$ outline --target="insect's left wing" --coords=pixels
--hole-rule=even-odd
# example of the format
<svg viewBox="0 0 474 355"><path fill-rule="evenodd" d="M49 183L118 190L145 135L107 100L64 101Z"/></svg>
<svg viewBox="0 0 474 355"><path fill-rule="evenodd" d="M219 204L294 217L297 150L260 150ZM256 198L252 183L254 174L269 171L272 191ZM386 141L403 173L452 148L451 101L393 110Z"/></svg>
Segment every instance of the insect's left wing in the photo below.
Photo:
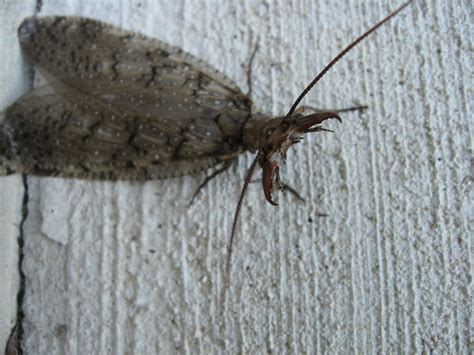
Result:
<svg viewBox="0 0 474 355"><path fill-rule="evenodd" d="M134 166L156 163L155 172L150 178L180 175L201 170L219 161L219 156L231 156L240 150L242 128L250 113L251 102L228 78L190 55L158 41L89 19L67 17L27 18L20 27L19 35L22 46L30 58L48 78L59 82L49 87L52 91L45 94L43 90L36 90L21 99L7 111L7 123L11 128L27 130L30 124L49 132L45 138L52 141L39 143L56 150L54 142L57 136L75 143L75 149L81 151L82 165L93 174L96 169L102 171L118 169L112 162L107 170L106 161L97 167L97 157L106 146L107 153L117 158L128 142L135 150L135 158L127 155L128 164ZM122 147L109 136L100 134L111 125L129 137ZM87 141L74 136L68 137L69 132L77 132L75 125L85 127L91 130L88 135L89 149L82 149L81 142ZM159 160L144 160L137 157L150 157L154 155L159 156ZM50 167L57 170L55 175L72 175L61 173L62 166ZM22 149L17 143L17 153ZM48 160L48 164L59 164Z"/></svg>
<svg viewBox="0 0 474 355"><path fill-rule="evenodd" d="M73 17L44 17L26 19L19 28L19 36L22 47L32 61L44 72L65 84L81 92L101 99L109 105L120 104L132 112L164 119L177 117L186 119L192 115L204 116L217 114L225 110L234 109L248 113L250 101L232 81L214 68L180 49L151 38L115 27L95 20Z"/></svg>

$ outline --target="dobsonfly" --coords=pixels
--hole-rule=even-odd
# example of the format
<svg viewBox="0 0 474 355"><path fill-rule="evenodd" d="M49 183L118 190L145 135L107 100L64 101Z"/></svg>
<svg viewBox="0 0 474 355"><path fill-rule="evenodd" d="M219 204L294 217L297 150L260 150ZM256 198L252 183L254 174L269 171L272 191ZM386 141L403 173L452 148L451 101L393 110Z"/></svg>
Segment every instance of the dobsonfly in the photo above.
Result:
<svg viewBox="0 0 474 355"><path fill-rule="evenodd" d="M195 57L165 43L94 20L75 17L57 17L29 18L23 21L18 31L21 46L29 58L48 80L48 84L34 89L19 99L6 110L5 120L0 124L0 175L19 173L43 176L54 176L111 180L143 180L160 179L198 173L217 164L224 164L207 177L197 191L211 179L229 167L238 155L246 151L257 154L247 172L236 208L227 250L224 291L229 283L233 243L239 214L246 191L257 166L262 167L262 182L264 195L269 204L276 205L272 197L273 187L280 186L278 158L285 160L288 149L300 141L304 134L326 130L320 126L327 119L342 120L337 112L316 112L304 116L300 102L313 87L343 56L364 39L410 4L411 0L406 2L355 40L335 57L300 94L284 117L272 117L255 113L250 97L242 92L229 78Z"/></svg>

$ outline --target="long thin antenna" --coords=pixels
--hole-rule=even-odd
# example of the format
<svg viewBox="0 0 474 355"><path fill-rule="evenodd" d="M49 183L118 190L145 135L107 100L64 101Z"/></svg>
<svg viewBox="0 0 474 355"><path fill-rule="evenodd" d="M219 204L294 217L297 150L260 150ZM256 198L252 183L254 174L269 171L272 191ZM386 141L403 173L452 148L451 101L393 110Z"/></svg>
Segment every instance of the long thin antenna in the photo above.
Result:
<svg viewBox="0 0 474 355"><path fill-rule="evenodd" d="M365 38L389 20L401 11L410 4L413 0L409 0L401 6L396 10L376 24L355 40L342 51L321 71L315 78L304 90L295 101L290 110L285 118L285 120L291 116L301 101L306 95L314 86L329 70L333 65L337 62L353 48Z"/></svg>
<svg viewBox="0 0 474 355"><path fill-rule="evenodd" d="M252 177L254 173L257 166L258 161L261 157L260 151L256 156L249 169L247 173L245 178L243 187L240 195L235 213L233 222L232 226L231 235L228 243L227 250L226 268L225 273L224 285L221 302L223 303L225 300L225 293L228 287L230 279L231 262L233 249L233 244L237 223L241 208L244 198Z"/></svg>

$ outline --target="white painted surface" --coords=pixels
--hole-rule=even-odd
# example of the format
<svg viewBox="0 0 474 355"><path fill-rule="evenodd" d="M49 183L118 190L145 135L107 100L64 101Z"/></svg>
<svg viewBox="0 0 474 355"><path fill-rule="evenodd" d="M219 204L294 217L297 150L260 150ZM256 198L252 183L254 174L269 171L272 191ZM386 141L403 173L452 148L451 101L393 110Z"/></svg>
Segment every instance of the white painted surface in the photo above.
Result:
<svg viewBox="0 0 474 355"><path fill-rule="evenodd" d="M344 114L344 124L329 123L335 134L314 134L292 151L282 176L299 189L308 201L303 205L290 196L281 199L279 209L266 204L259 185L251 186L240 220L233 261L232 282L224 309L219 306L225 260L225 249L242 177L252 157L245 154L229 172L211 182L191 209L185 206L201 178L190 177L139 184L29 178L29 216L25 225L25 263L26 282L24 346L28 353L213 353L416 352L429 351L467 353L471 339L472 217L472 70L470 1L418 1L356 49L326 77L305 103L331 108L352 105L354 100L371 106L365 114ZM217 1L44 1L39 15L62 14L93 17L144 33L180 47L213 64L245 88L245 65L256 40L260 45L254 68L254 100L262 111L283 115L301 90L328 61L352 39L400 4L399 0L388 6L369 0L308 1L286 2L249 0L224 4ZM24 14L16 13L18 24Z"/></svg>
<svg viewBox="0 0 474 355"><path fill-rule="evenodd" d="M18 239L20 235L20 225L22 218L23 185L20 176L0 177L0 348L2 353L10 333L16 321L17 309L17 295L19 288L19 273L18 268L19 256ZM22 65L22 60L17 38L13 34L24 16L30 15L34 8L34 1L23 1L18 3L6 2L0 2L0 50L2 54L0 64L0 112L28 88L28 76L25 71L26 67ZM0 123L3 119L2 113L0 114Z"/></svg>

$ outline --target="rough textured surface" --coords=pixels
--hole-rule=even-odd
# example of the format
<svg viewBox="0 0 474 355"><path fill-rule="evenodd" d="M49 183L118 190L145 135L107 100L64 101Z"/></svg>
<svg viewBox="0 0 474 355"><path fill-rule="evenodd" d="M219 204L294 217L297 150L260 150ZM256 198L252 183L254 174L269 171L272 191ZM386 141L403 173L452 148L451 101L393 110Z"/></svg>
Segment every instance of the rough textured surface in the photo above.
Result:
<svg viewBox="0 0 474 355"><path fill-rule="evenodd" d="M282 176L299 189L308 201L303 205L290 196L280 198L280 208L266 204L259 185L251 186L239 225L232 272L232 282L224 308L219 303L225 260L225 248L242 177L252 157L244 155L230 171L210 183L191 209L185 206L200 180L192 177L145 183L94 182L28 177L29 199L25 233L26 296L23 346L30 353L168 353L174 351L186 353L325 352L469 352L471 338L472 210L472 83L471 25L472 7L469 1L419 1L346 57L311 94L305 103L327 108L346 106L356 100L371 107L365 114L344 114L344 124L328 124L335 134L315 134L293 150ZM180 47L218 67L244 88L245 66L256 40L260 45L254 68L254 101L264 112L285 113L302 88L344 45L394 8L370 0L302 1L289 6L287 2L246 0L233 5L218 2L162 1L68 1L61 3L43 0L39 15L59 14L89 16L144 33ZM24 63L2 62L2 75L14 84L3 84L12 100L29 79L15 76ZM20 23L24 15L12 4L3 6L11 24ZM7 56L18 56L18 46L11 44ZM16 42L12 25L9 42Z"/></svg>
<svg viewBox="0 0 474 355"><path fill-rule="evenodd" d="M7 178L0 178L0 348L2 352L15 321L17 312L17 295L19 288L19 277L18 266L19 258L18 239L21 233L23 186L20 176L12 176ZM19 3L6 1L0 3L0 49L3 55L0 65L0 112L9 104L25 91L30 85L26 68L22 64L21 55L17 38L12 35L16 30L22 17L32 13L34 6L34 1L23 1ZM4 119L0 113L0 122Z"/></svg>

